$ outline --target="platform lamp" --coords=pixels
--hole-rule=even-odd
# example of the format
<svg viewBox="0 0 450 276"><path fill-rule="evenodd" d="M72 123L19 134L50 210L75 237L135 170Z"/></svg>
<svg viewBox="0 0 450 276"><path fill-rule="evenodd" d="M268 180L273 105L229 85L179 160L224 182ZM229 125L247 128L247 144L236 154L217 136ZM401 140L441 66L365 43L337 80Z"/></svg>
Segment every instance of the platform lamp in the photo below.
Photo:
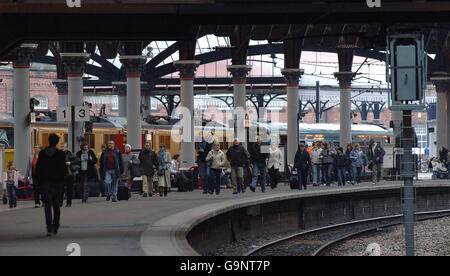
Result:
<svg viewBox="0 0 450 276"><path fill-rule="evenodd" d="M397 34L387 35L386 64L386 74L388 86L390 83L389 108L390 110L403 112L402 129L402 139L401 143L403 147L402 152L400 173L404 180L404 196L403 200L404 208L404 219L406 252L406 256L414 256L414 194L413 179L415 175L415 163L412 153L412 149L414 142L414 132L412 126L412 110L425 110L425 102L424 91L426 87L427 62L424 47L424 39L423 34L412 33L406 34Z"/></svg>

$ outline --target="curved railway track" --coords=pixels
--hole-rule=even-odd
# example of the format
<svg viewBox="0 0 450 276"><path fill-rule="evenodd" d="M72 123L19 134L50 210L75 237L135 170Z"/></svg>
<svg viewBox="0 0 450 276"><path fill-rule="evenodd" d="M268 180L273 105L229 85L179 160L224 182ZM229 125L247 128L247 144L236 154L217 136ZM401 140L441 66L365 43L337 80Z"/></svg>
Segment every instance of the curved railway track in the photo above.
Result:
<svg viewBox="0 0 450 276"><path fill-rule="evenodd" d="M330 248L342 242L362 235L367 234L398 225L403 224L402 219L403 215L394 215L354 221L327 226L300 232L269 242L243 254L245 256L289 255L303 255L316 256L321 255ZM416 221L421 221L440 218L450 215L450 209L442 210L424 212L415 212Z"/></svg>

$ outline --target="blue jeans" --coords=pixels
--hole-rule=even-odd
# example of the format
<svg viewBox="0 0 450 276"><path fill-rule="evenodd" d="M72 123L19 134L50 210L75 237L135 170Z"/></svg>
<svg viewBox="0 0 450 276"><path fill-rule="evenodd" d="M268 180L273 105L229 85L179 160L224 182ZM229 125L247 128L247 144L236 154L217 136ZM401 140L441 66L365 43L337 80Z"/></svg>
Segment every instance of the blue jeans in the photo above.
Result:
<svg viewBox="0 0 450 276"><path fill-rule="evenodd" d="M214 192L215 191L218 196L220 193L220 188L222 172L222 169L215 169L211 168L210 171L210 181L211 187L210 192Z"/></svg>
<svg viewBox="0 0 450 276"><path fill-rule="evenodd" d="M313 184L320 184L320 183L322 179L322 174L321 165L319 164L313 164Z"/></svg>
<svg viewBox="0 0 450 276"><path fill-rule="evenodd" d="M337 167L337 171L338 185L342 185L342 184L346 185L345 184L346 168L344 167Z"/></svg>
<svg viewBox="0 0 450 276"><path fill-rule="evenodd" d="M200 172L201 177L203 182L203 192L207 192L211 190L210 181L209 182L210 174L210 167L206 165L208 164L205 162L199 162Z"/></svg>
<svg viewBox="0 0 450 276"><path fill-rule="evenodd" d="M118 180L119 180L114 169L112 170L107 170L105 173L105 177L104 181L105 185L105 193L107 197L111 197L115 199L117 199L118 185Z"/></svg>
<svg viewBox="0 0 450 276"><path fill-rule="evenodd" d="M361 179L362 167L352 167L353 174L353 178L352 180L358 184L362 183L361 182Z"/></svg>
<svg viewBox="0 0 450 276"><path fill-rule="evenodd" d="M253 177L251 185L252 188L255 188L257 183L259 174L261 173L261 179L262 177L261 184L261 190L264 191L265 191L266 179L266 163L253 163L253 167L254 171Z"/></svg>
<svg viewBox="0 0 450 276"><path fill-rule="evenodd" d="M9 205L11 207L16 206L17 203L16 198L16 187L14 185L8 184L7 185L7 189Z"/></svg>

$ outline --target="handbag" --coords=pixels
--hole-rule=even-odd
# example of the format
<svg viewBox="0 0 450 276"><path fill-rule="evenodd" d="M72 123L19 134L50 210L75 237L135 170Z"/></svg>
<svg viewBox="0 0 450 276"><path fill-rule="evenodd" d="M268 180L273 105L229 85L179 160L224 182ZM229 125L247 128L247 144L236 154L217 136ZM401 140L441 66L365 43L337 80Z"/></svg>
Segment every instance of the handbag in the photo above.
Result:
<svg viewBox="0 0 450 276"><path fill-rule="evenodd" d="M8 200L6 196L4 195L2 198L3 202L3 206L4 205L8 204Z"/></svg>
<svg viewBox="0 0 450 276"><path fill-rule="evenodd" d="M130 175L132 178L139 177L141 176L141 172L140 171L139 166L138 166L134 164L130 164L129 167Z"/></svg>
<svg viewBox="0 0 450 276"><path fill-rule="evenodd" d="M78 172L81 168L81 166L76 164L71 164L69 167L69 169L73 172Z"/></svg>

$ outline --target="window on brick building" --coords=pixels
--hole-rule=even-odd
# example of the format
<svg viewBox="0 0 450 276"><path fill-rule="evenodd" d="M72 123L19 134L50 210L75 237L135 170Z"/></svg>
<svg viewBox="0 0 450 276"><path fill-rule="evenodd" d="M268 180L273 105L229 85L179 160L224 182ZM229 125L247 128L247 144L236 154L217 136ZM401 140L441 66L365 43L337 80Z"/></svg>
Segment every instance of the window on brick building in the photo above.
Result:
<svg viewBox="0 0 450 276"><path fill-rule="evenodd" d="M48 108L48 98L47 96L37 95L32 97L39 101L39 105L35 105L34 108L34 109L39 110L47 110Z"/></svg>
<svg viewBox="0 0 450 276"><path fill-rule="evenodd" d="M111 110L114 111L120 110L119 109L118 96L114 96L111 100L112 106Z"/></svg>

